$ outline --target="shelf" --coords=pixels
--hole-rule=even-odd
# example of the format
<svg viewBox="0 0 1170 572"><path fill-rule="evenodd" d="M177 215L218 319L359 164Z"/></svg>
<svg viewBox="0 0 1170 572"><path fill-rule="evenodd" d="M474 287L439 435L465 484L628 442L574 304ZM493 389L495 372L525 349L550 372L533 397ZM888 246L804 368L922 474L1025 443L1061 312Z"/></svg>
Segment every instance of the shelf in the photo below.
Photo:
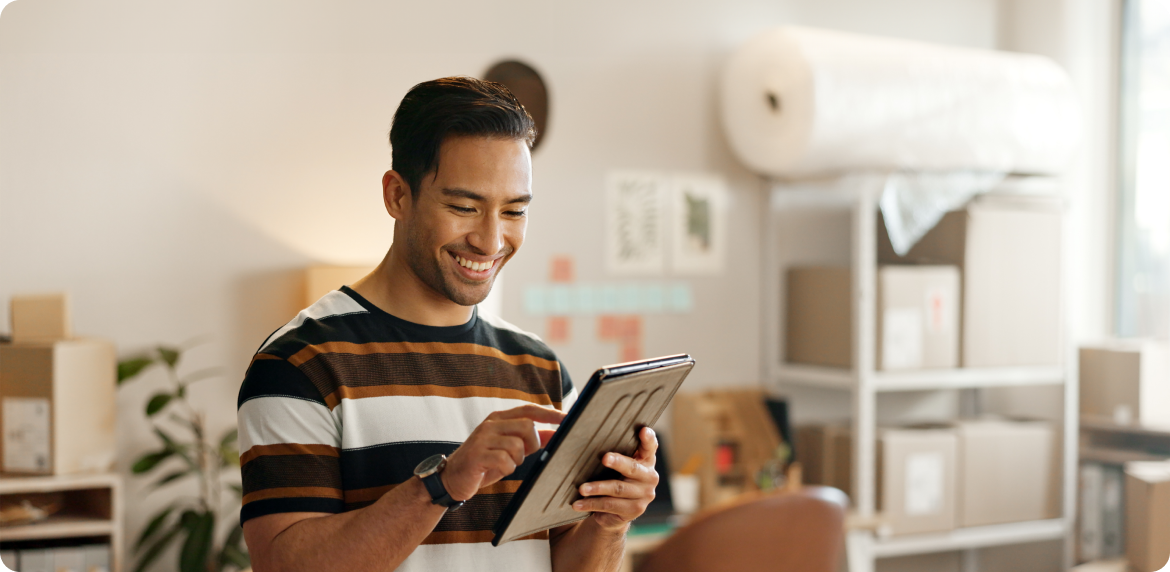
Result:
<svg viewBox="0 0 1170 572"><path fill-rule="evenodd" d="M1002 368L967 368L889 372L885 371L873 372L874 390L885 392L1015 386L1063 385L1064 372L1058 367L1006 367ZM775 369L775 379L780 382L830 389L851 390L857 386L857 375L855 371L837 368L792 364L784 364Z"/></svg>
<svg viewBox="0 0 1170 572"><path fill-rule="evenodd" d="M1082 430L1120 434L1170 438L1170 426L1159 426L1135 424L1124 425L1116 423L1110 419L1096 416L1081 415L1080 426Z"/></svg>
<svg viewBox="0 0 1170 572"><path fill-rule="evenodd" d="M116 475L108 474L89 474L85 475L24 476L15 476L7 475L0 477L0 495L23 493L33 493L52 492L87 489L113 488L119 486L120 481Z"/></svg>
<svg viewBox="0 0 1170 572"><path fill-rule="evenodd" d="M98 536L112 536L114 532L114 524L111 520L94 518L62 516L50 518L38 523L0 528L0 542L7 542L33 540Z"/></svg>
<svg viewBox="0 0 1170 572"><path fill-rule="evenodd" d="M1162 456L1138 451L1117 449L1102 447L1082 446L1079 450L1079 461L1085 461L1118 465L1133 461L1163 461L1170 460L1170 456Z"/></svg>
<svg viewBox="0 0 1170 572"><path fill-rule="evenodd" d="M873 547L874 556L881 558L949 551L1051 540L1064 539L1067 532L1064 519L1054 519L1013 523L976 527L962 528L943 533L913 535L874 540Z"/></svg>

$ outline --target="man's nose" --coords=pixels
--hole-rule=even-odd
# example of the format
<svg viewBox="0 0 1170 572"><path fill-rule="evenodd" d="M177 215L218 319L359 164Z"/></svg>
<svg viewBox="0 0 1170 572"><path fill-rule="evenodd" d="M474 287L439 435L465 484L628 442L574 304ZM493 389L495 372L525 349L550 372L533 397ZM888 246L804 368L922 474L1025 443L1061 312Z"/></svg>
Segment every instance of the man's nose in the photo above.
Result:
<svg viewBox="0 0 1170 572"><path fill-rule="evenodd" d="M503 228L498 216L494 214L488 214L480 219L475 228L467 238L470 245L484 255L495 255L504 245Z"/></svg>

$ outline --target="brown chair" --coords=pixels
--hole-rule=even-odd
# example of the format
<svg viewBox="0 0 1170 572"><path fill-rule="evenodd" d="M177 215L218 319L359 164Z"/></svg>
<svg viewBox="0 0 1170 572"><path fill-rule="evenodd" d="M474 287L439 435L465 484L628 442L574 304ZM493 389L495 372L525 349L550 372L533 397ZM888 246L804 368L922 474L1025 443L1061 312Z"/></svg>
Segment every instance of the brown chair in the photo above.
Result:
<svg viewBox="0 0 1170 572"><path fill-rule="evenodd" d="M844 517L849 498L841 491L830 487L806 486L794 491L787 491L759 497L697 516L693 521L677 531L654 550L637 568L637 572L764 572L837 572L844 539Z"/></svg>

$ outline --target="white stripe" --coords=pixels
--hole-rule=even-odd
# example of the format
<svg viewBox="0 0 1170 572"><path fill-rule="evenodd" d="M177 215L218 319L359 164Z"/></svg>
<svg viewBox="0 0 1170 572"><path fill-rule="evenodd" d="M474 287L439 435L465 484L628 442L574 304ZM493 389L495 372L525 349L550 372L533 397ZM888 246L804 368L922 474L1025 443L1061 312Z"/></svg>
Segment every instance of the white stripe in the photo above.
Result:
<svg viewBox="0 0 1170 572"><path fill-rule="evenodd" d="M298 313L296 317L271 335L262 345L259 351L263 351L268 345L286 333L300 326L307 320L320 320L334 316L369 312L355 300L340 290L335 290L325 295L312 305Z"/></svg>
<svg viewBox="0 0 1170 572"><path fill-rule="evenodd" d="M473 430L491 413L531 404L525 400L482 397L453 398L434 396L383 396L357 399L343 399L334 411L344 420L345 429L342 434L342 448L349 450L391 443L417 441L464 442ZM539 429L552 429L551 425L537 424Z"/></svg>
<svg viewBox="0 0 1170 572"><path fill-rule="evenodd" d="M340 427L327 407L319 403L297 398L272 396L249 399L238 411L239 443L241 452L245 452L257 445L290 444L319 444L340 447Z"/></svg>
<svg viewBox="0 0 1170 572"><path fill-rule="evenodd" d="M483 313L479 313L479 318L496 328L510 331L530 338L537 342L543 343L540 337L533 333L525 331L495 315Z"/></svg>
<svg viewBox="0 0 1170 572"><path fill-rule="evenodd" d="M472 570L479 572L551 572L551 553L548 540L523 540L506 543L498 547L493 547L490 542L484 543L419 545L404 562L397 568L397 572L464 572Z"/></svg>
<svg viewBox="0 0 1170 572"><path fill-rule="evenodd" d="M579 396L576 387L573 388L568 395L564 396L562 403L562 411L568 413L577 400Z"/></svg>

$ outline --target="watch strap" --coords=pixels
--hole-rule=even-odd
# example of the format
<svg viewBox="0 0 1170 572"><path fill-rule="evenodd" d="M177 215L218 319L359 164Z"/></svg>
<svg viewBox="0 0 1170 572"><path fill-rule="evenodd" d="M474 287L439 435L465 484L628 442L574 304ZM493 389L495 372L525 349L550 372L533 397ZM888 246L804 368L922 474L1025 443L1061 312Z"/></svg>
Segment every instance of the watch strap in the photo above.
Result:
<svg viewBox="0 0 1170 572"><path fill-rule="evenodd" d="M432 503L446 508L453 511L463 505L464 501L459 501L452 498L443 485L441 478L441 470L421 478L423 483L431 497Z"/></svg>

